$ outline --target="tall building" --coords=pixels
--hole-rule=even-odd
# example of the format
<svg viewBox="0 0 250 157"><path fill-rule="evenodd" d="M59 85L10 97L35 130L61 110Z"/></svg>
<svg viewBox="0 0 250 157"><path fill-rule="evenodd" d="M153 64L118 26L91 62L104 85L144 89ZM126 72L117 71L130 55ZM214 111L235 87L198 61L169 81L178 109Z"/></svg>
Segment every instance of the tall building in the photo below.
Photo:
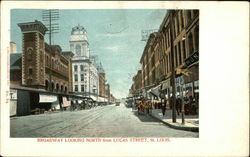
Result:
<svg viewBox="0 0 250 157"><path fill-rule="evenodd" d="M160 98L165 98L167 99L174 93L173 86L175 87L175 96L181 96L186 95L195 97L198 105L199 85L199 10L169 10L166 14L161 25L160 26L158 31L151 33L148 39L140 60L142 68L141 77L142 95L145 97L151 93ZM131 86L130 93L134 95L139 92L140 92L140 88L136 88L136 76L133 81L134 84Z"/></svg>
<svg viewBox="0 0 250 157"><path fill-rule="evenodd" d="M45 33L47 29L42 22L35 20L37 21L25 23L20 23L17 25L21 28L22 34L22 42L23 40L22 48L23 54L11 54L11 65L10 69L16 72L12 74L11 80L15 81L17 86L18 79L21 79L21 85L27 87L43 89L49 90L55 92L66 93L71 90L70 79L70 75L69 71L71 67L71 62L72 52L67 52L63 53L59 45L49 45L45 42L44 37ZM16 76L21 72L21 77ZM68 57L64 56L67 55Z"/></svg>
<svg viewBox="0 0 250 157"><path fill-rule="evenodd" d="M72 76L73 80L73 89L74 93L81 95L87 96L90 95L97 95L99 90L99 83L98 72L96 66L93 64L94 60L90 57L89 46L87 35L85 28L79 25L72 28L70 42L69 40L70 46L70 48L74 55L73 59L72 60L72 72L73 72Z"/></svg>

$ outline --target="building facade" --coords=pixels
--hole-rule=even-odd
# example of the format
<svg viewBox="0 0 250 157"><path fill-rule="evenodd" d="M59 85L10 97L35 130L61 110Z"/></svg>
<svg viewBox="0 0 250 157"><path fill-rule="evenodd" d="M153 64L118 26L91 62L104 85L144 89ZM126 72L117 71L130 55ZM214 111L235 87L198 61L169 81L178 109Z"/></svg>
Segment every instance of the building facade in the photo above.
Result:
<svg viewBox="0 0 250 157"><path fill-rule="evenodd" d="M105 72L103 68L101 62L100 65L98 67L99 81L99 96L101 97L105 97L105 83L106 81L105 76Z"/></svg>
<svg viewBox="0 0 250 157"><path fill-rule="evenodd" d="M86 30L81 26L79 25L72 28L71 34L71 38L69 42L70 44L70 48L74 55L72 59L72 71L73 85L73 89L74 93L86 96L94 95L98 95L99 87L99 78L97 69L90 57L89 49L89 45Z"/></svg>
<svg viewBox="0 0 250 157"><path fill-rule="evenodd" d="M148 39L140 60L141 65L142 69L141 74L141 90L145 92L141 95L146 95L145 91L149 91L153 93L160 98L163 97L167 99L171 96L173 83L176 89L175 96L182 96L188 93L188 96L196 97L197 103L198 105L199 85L199 10L169 10L166 14L160 26L158 31L151 33ZM138 93L138 89L136 87L135 79L134 84L131 86L130 93ZM174 76L174 82L172 78L173 78Z"/></svg>
<svg viewBox="0 0 250 157"><path fill-rule="evenodd" d="M20 23L17 25L21 28L22 34L22 38L23 42L22 47L22 52L23 50L21 61L21 71L22 75L21 80L21 85L24 86L33 88L44 89L54 92L67 93L73 89L70 83L70 78L71 60L72 54L71 52L63 53L61 47L58 45L49 45L45 42L44 37L45 33L47 29L43 24L43 23L39 21L34 21L36 22Z"/></svg>

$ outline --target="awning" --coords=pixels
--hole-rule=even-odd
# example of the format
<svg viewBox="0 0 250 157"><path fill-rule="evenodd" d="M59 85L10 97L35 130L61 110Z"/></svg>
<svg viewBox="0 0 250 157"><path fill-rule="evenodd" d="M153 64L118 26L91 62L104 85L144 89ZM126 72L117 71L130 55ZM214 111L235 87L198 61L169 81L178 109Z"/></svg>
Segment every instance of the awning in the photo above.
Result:
<svg viewBox="0 0 250 157"><path fill-rule="evenodd" d="M97 101L100 102L105 102L105 98L101 97L98 97Z"/></svg>
<svg viewBox="0 0 250 157"><path fill-rule="evenodd" d="M57 101L57 96L56 95L44 94L39 94L39 103L52 103Z"/></svg>
<svg viewBox="0 0 250 157"><path fill-rule="evenodd" d="M147 99L151 99L151 97L157 97L157 95L155 95L152 91L152 89L151 89L147 91Z"/></svg>
<svg viewBox="0 0 250 157"><path fill-rule="evenodd" d="M95 101L97 101L97 96L91 96L93 95L89 96Z"/></svg>
<svg viewBox="0 0 250 157"><path fill-rule="evenodd" d="M162 86L161 90L164 90L170 87L170 79L168 79L166 80L162 82L161 81Z"/></svg>
<svg viewBox="0 0 250 157"><path fill-rule="evenodd" d="M152 88L150 92L157 96L161 95L160 94L160 91L161 85L159 85L154 88Z"/></svg>

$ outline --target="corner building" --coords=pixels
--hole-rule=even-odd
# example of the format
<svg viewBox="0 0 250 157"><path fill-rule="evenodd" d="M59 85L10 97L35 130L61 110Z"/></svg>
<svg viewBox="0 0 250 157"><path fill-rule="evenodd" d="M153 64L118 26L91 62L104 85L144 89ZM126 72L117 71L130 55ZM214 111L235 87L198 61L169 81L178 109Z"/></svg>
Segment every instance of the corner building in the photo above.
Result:
<svg viewBox="0 0 250 157"><path fill-rule="evenodd" d="M45 89L54 92L63 93L67 93L72 90L72 86L70 81L71 77L71 57L74 55L70 52L62 52L60 45L49 45L45 43L44 36L47 29L43 24L43 23L39 21L34 21L36 22L20 23L17 25L21 28L22 34L22 38L23 42L22 49L21 68L22 77L21 84L23 86L40 89Z"/></svg>
<svg viewBox="0 0 250 157"><path fill-rule="evenodd" d="M90 57L89 49L89 45L87 35L85 28L79 25L74 27L73 26L71 33L71 38L69 42L70 44L70 48L74 55L73 59L72 60L72 67L73 89L74 93L81 95L87 96L90 95L98 95L99 87L99 82L98 71L96 67L92 63Z"/></svg>

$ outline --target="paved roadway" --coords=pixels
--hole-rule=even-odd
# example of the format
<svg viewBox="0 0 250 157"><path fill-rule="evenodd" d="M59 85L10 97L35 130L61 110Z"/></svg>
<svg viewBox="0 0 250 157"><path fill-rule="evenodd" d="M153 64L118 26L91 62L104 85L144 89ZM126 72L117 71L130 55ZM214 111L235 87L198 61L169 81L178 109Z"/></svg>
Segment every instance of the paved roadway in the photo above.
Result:
<svg viewBox="0 0 250 157"><path fill-rule="evenodd" d="M49 113L38 115L32 115L28 116L18 117L11 118L10 123L10 133L11 137L198 137L198 133L192 132L173 129L152 118L149 116L142 115L138 116L137 113L130 108L127 108L123 105L119 106L109 105L110 106L98 107L89 110L71 111L67 111L56 113Z"/></svg>

